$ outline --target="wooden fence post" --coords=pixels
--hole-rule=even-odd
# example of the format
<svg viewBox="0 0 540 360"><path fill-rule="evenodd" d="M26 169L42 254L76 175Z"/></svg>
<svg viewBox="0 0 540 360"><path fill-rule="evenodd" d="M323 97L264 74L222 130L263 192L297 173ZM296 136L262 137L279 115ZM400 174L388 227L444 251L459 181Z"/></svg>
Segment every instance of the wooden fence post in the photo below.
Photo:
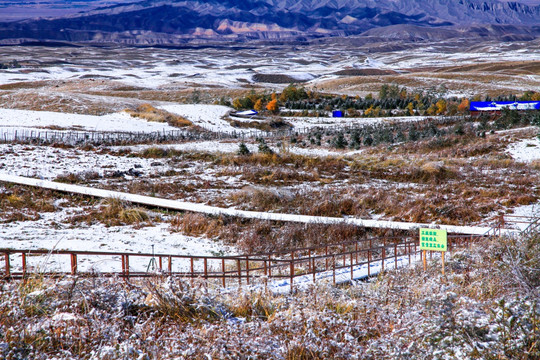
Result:
<svg viewBox="0 0 540 360"><path fill-rule="evenodd" d="M246 255L246 282L248 286L250 284L249 269L249 259Z"/></svg>
<svg viewBox="0 0 540 360"><path fill-rule="evenodd" d="M23 277L25 276L27 271L27 267L26 254L24 253L21 254L22 258L22 263Z"/></svg>
<svg viewBox="0 0 540 360"><path fill-rule="evenodd" d="M75 254L70 254L71 260L71 275L76 275L77 271L77 255Z"/></svg>
<svg viewBox="0 0 540 360"><path fill-rule="evenodd" d="M5 259L5 277L7 278L11 276L10 262L10 258L9 253L6 252L4 255Z"/></svg>
<svg viewBox="0 0 540 360"><path fill-rule="evenodd" d="M225 264L225 260L226 259L222 258L222 284L225 289L226 285L226 280L225 276L226 278Z"/></svg>
<svg viewBox="0 0 540 360"><path fill-rule="evenodd" d="M350 266L351 280L355 279L354 278L354 274L353 259L353 254L351 251L350 256Z"/></svg>

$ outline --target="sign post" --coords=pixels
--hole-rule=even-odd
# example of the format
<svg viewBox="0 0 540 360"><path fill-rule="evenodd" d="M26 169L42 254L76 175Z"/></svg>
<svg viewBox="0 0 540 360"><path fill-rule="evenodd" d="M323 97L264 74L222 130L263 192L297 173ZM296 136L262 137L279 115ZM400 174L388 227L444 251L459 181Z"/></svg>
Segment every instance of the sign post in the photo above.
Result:
<svg viewBox="0 0 540 360"><path fill-rule="evenodd" d="M419 240L420 240L420 249L423 254L423 258L424 272L427 268L426 259L427 251L440 251L442 260L442 274L445 275L445 253L447 250L447 230L421 228Z"/></svg>

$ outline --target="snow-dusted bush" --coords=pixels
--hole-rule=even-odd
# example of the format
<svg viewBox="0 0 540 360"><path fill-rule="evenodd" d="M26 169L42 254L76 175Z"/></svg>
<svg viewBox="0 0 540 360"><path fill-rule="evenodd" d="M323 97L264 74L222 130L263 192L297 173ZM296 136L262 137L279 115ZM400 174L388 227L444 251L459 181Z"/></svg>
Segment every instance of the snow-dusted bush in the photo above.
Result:
<svg viewBox="0 0 540 360"><path fill-rule="evenodd" d="M0 283L0 359L157 359L161 358L200 359L210 358L321 359L538 359L540 355L540 305L538 293L538 233L524 238L487 240L448 255L445 277L440 273L440 260L434 257L425 273L421 266L387 272L370 281L337 288L321 282L306 290L284 295L273 294L262 288L213 288L204 282L160 277L126 282L120 279L84 278L47 279L40 277Z"/></svg>

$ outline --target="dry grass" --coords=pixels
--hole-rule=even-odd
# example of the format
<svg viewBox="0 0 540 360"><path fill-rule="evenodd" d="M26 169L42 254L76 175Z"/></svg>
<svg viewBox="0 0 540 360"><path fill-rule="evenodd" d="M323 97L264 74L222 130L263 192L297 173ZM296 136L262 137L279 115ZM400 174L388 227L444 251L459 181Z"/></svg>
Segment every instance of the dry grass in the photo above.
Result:
<svg viewBox="0 0 540 360"><path fill-rule="evenodd" d="M354 226L339 224L335 225L283 223L277 222L242 219L222 216L218 217L187 213L178 215L172 218L170 227L171 231L180 231L189 236L204 236L217 239L227 244L235 245L242 253L260 253L311 246L319 246L334 243L348 242L365 236L367 230Z"/></svg>
<svg viewBox="0 0 540 360"><path fill-rule="evenodd" d="M142 104L133 110L129 109L125 111L134 117L138 117L144 119L148 121L157 122L163 122L167 123L172 126L177 127L186 127L191 126L194 124L187 119L181 116L173 114L164 110L158 109L149 104Z"/></svg>
<svg viewBox="0 0 540 360"><path fill-rule="evenodd" d="M223 226L223 221L219 218L211 218L201 214L193 213L187 213L185 214L172 217L170 230L176 232L180 231L189 236L198 236L205 235L208 237L214 237L219 236L220 231Z"/></svg>
<svg viewBox="0 0 540 360"><path fill-rule="evenodd" d="M82 222L89 224L89 225L95 222L100 222L107 226L113 226L132 225L136 227L148 226L152 225L154 221L160 221L159 217L154 216L150 216L146 210L142 208L132 207L125 202L117 198L109 198L101 201L98 207L95 207L83 210L80 214L72 216L65 220L67 223L76 224Z"/></svg>
<svg viewBox="0 0 540 360"><path fill-rule="evenodd" d="M317 84L317 88L324 91L351 94L359 94L364 96L368 93L378 94L381 82L392 83L412 89L421 91L444 84L447 89L456 92L486 94L494 97L503 94L522 94L524 84L532 89L538 88L539 84L537 80L526 78L522 75L538 74L540 66L538 61L525 61L523 62L485 63L427 68L410 69L410 72L397 75L377 76L353 76L323 81ZM497 83L497 88L493 87L492 83Z"/></svg>
<svg viewBox="0 0 540 360"><path fill-rule="evenodd" d="M323 359L347 359L353 354L366 359L394 359L398 352L406 358L431 358L435 353L445 358L454 358L457 353L469 358L486 359L535 359L540 356L539 279L540 244L538 234L523 238L485 240L466 249L446 254L446 275L441 275L439 259L428 260L426 272L419 266L386 272L368 282L335 288L320 282L308 289L291 294L277 295L260 289L214 290L197 281L192 283L174 278L156 277L148 280L123 282L116 279L85 278L46 279L38 277L20 281L3 282L0 294L0 328L2 332L1 357L9 359L83 358L91 353L103 359L148 358L181 358L204 359L208 353L214 358Z"/></svg>
<svg viewBox="0 0 540 360"><path fill-rule="evenodd" d="M99 179L100 175L94 171L87 171L85 172L76 174L74 173L70 173L57 176L53 181L70 184L74 184L87 183L93 180Z"/></svg>
<svg viewBox="0 0 540 360"><path fill-rule="evenodd" d="M43 92L30 89L26 91L8 92L4 92L0 93L0 101L4 108L8 108L39 111L48 111L66 113L72 113L94 115L103 115L122 110L131 104L131 101L118 101L116 102L102 101L98 99L89 99L78 94L73 94L67 97L62 93L57 93L57 89L53 88L45 88Z"/></svg>
<svg viewBox="0 0 540 360"><path fill-rule="evenodd" d="M54 192L49 190L39 189L30 189L20 186L6 186L0 193L0 222L7 222L38 220L40 217L39 213L48 212L53 212L57 210L54 204L55 197L59 195Z"/></svg>

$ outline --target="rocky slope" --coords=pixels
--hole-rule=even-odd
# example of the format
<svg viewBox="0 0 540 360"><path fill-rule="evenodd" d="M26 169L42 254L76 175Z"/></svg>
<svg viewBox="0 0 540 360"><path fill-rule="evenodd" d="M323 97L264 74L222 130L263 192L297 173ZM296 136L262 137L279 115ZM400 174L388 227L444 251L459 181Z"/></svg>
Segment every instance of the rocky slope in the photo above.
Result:
<svg viewBox="0 0 540 360"><path fill-rule="evenodd" d="M513 25L505 27L504 36L513 35L513 29L519 29L518 34L535 38L540 32L540 5L528 5L517 2L503 2L491 0L313 0L208 0L158 1L154 0L115 5L60 18L29 20L0 24L0 39L3 43L16 42L22 39L86 42L118 42L139 44L182 43L190 41L270 39L304 39L308 37L357 35L376 28L389 28L392 35L395 26L402 25L398 36L411 37L407 29L425 28L425 31L414 31L413 38L423 32L428 33L427 37L453 37L460 34L467 36L467 31L456 31L455 28L488 25Z"/></svg>

